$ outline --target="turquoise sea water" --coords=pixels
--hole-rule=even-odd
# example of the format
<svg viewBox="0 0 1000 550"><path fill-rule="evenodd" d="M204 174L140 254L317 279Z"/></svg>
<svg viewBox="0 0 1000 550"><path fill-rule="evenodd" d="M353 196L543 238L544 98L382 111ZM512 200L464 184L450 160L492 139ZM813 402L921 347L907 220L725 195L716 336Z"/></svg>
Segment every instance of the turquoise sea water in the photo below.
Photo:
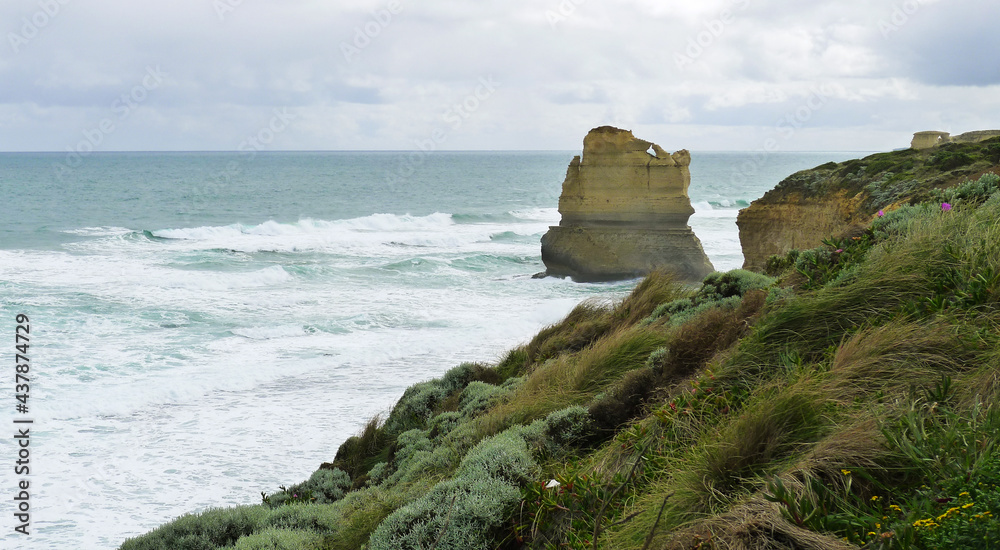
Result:
<svg viewBox="0 0 1000 550"><path fill-rule="evenodd" d="M64 154L0 154L0 320L12 359L15 315L23 313L31 319L32 514L31 539L14 534L8 495L0 537L3 548L111 548L183 513L208 507L258 503L260 493L304 479L372 415L387 410L409 384L441 374L461 361L491 361L588 297L614 298L628 291L634 283L586 284L530 277L543 269L538 241L548 226L558 223L557 196L572 152L439 152L431 154L380 152L293 153L107 153L90 155L66 172ZM741 265L735 213L792 172L830 161L860 157L863 153L693 153L691 196L697 211L690 222L718 270ZM15 461L16 449L11 438L0 443L0 463ZM11 384L1 418L18 418ZM0 491L11 492L16 481L5 466Z"/></svg>

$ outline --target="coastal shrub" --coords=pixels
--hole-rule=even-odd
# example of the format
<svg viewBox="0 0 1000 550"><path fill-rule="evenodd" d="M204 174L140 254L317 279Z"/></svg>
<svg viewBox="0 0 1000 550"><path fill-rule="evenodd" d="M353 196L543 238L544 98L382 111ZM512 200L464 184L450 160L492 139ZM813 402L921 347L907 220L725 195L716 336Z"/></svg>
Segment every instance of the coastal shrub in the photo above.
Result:
<svg viewBox="0 0 1000 550"><path fill-rule="evenodd" d="M985 158L990 162L994 164L1000 164L1000 142L996 142L988 145L984 152Z"/></svg>
<svg viewBox="0 0 1000 550"><path fill-rule="evenodd" d="M806 279L806 283L803 287L807 289L820 287L833 276L834 268L834 253L829 247L818 247L817 248L801 251L798 255L794 265L795 271Z"/></svg>
<svg viewBox="0 0 1000 550"><path fill-rule="evenodd" d="M897 209L887 212L873 221L870 228L873 234L877 239L882 240L901 237L908 233L912 225L917 221L928 217L940 209L926 203L914 205L904 205Z"/></svg>
<svg viewBox="0 0 1000 550"><path fill-rule="evenodd" d="M385 428L388 433L398 435L413 429L422 427L431 416L435 406L449 395L449 391L438 379L415 384L406 389L403 395L393 408L385 424Z"/></svg>
<svg viewBox="0 0 1000 550"><path fill-rule="evenodd" d="M393 473L387 479L386 484L396 484L406 477L420 474L423 470L422 466L435 448L428 436L430 432L416 428L406 431L398 436L390 467Z"/></svg>
<svg viewBox="0 0 1000 550"><path fill-rule="evenodd" d="M433 482L422 480L418 483L397 485L389 489L381 487L368 487L350 492L342 499L331 505L291 506L275 509L272 513L272 518L264 527L274 523L276 528L313 531L324 537L323 550L356 550L366 545L372 533L383 520L404 504L420 497L433 486ZM282 512L287 513L281 517L273 517ZM286 514L291 511L298 511L294 515ZM317 526L310 527L311 522Z"/></svg>
<svg viewBox="0 0 1000 550"><path fill-rule="evenodd" d="M988 173L974 181L970 180L957 186L942 190L935 190L934 197L937 202L946 202L953 205L964 204L981 205L1000 190L1000 175Z"/></svg>
<svg viewBox="0 0 1000 550"><path fill-rule="evenodd" d="M669 348L665 347L660 347L653 351L648 357L645 364L645 367L651 370L660 370L663 363L669 355Z"/></svg>
<svg viewBox="0 0 1000 550"><path fill-rule="evenodd" d="M873 209L885 207L913 194L926 184L920 180L913 177L912 173L895 174L891 172L886 172L878 179L865 186L865 190L869 196L866 206Z"/></svg>
<svg viewBox="0 0 1000 550"><path fill-rule="evenodd" d="M268 529L242 538L233 546L234 550L323 550L324 541L322 536L312 532L299 530Z"/></svg>
<svg viewBox="0 0 1000 550"><path fill-rule="evenodd" d="M463 417L467 419L488 408L499 399L510 393L507 389L477 381L473 381L462 391L460 399L460 412Z"/></svg>
<svg viewBox="0 0 1000 550"><path fill-rule="evenodd" d="M975 159L965 152L948 150L941 150L930 157L928 164L934 166L940 170L945 171L953 170L974 163Z"/></svg>
<svg viewBox="0 0 1000 550"><path fill-rule="evenodd" d="M509 513L520 500L520 487L537 472L537 466L529 454L524 440L513 429L482 441L467 454L451 479L437 484L426 495L395 511L384 520L372 534L369 544L370 550L389 550L435 548L446 550L485 549L493 547L495 531L504 523Z"/></svg>
<svg viewBox="0 0 1000 550"><path fill-rule="evenodd" d="M692 306L680 309L670 315L670 325L676 327L684 324L707 312L716 310L727 311L731 311L736 309L742 301L741 296L730 296L711 301L705 301Z"/></svg>
<svg viewBox="0 0 1000 550"><path fill-rule="evenodd" d="M703 302L716 301L731 297L741 297L751 290L768 288L775 283L774 278L761 274L741 269L735 269L727 272L715 272L707 276L704 280L701 288L696 295L695 302Z"/></svg>
<svg viewBox="0 0 1000 550"><path fill-rule="evenodd" d="M449 370L441 378L415 384L407 389L392 410L385 424L385 430L390 436L399 434L414 428L423 428L428 420L433 416L438 405L456 392L461 391L473 380L483 380L493 383L501 383L500 378L496 371L482 364L464 363Z"/></svg>
<svg viewBox="0 0 1000 550"><path fill-rule="evenodd" d="M591 434L592 428L592 419L587 408L580 406L572 406L549 414L545 419L546 433L551 444L560 449L575 447L586 441Z"/></svg>
<svg viewBox="0 0 1000 550"><path fill-rule="evenodd" d="M369 486L378 484L385 479L387 473L388 465L386 462L379 462L372 467L367 474L367 478L366 482Z"/></svg>
<svg viewBox="0 0 1000 550"><path fill-rule="evenodd" d="M352 488L352 480L348 474L338 468L331 469L320 469L314 472L307 481L290 487L279 492L268 496L264 498L264 504L274 507L296 502L315 503L320 504L331 503L343 497L345 493Z"/></svg>
<svg viewBox="0 0 1000 550"><path fill-rule="evenodd" d="M328 505L293 504L274 509L267 517L262 520L260 525L261 529L279 529L308 531L320 534L329 535L336 532L341 517L333 507Z"/></svg>
<svg viewBox="0 0 1000 550"><path fill-rule="evenodd" d="M756 273L741 269L737 269L726 272L713 272L706 277L698 291L690 297L676 299L658 306L649 317L654 320L665 315L669 317L671 324L675 326L681 324L705 311L717 307L733 309L738 306L743 295L752 290L767 288L775 284L775 279L767 275Z"/></svg>
<svg viewBox="0 0 1000 550"><path fill-rule="evenodd" d="M872 156L876 158L868 163L865 169L866 175L872 176L885 171L896 164L892 158L879 158L875 155Z"/></svg>
<svg viewBox="0 0 1000 550"><path fill-rule="evenodd" d="M690 309L695 306L692 298L688 297L686 298L679 298L662 304L656 308L650 316L649 320L652 321L660 318L664 316L672 317L677 314Z"/></svg>
<svg viewBox="0 0 1000 550"><path fill-rule="evenodd" d="M449 411L437 415L428 422L428 438L436 442L449 433L463 421L464 417L462 413L455 411Z"/></svg>
<svg viewBox="0 0 1000 550"><path fill-rule="evenodd" d="M580 406L573 406L551 413L545 418L536 420L528 425L511 427L508 431L516 434L523 439L532 455L547 459L559 459L571 454L583 446L591 442L595 424L587 409Z"/></svg>
<svg viewBox="0 0 1000 550"><path fill-rule="evenodd" d="M232 546L242 537L253 533L267 516L269 512L267 508L260 506L240 506L226 509L210 509L202 513L185 515L142 536L126 540L121 546L122 550L214 550L219 547Z"/></svg>
<svg viewBox="0 0 1000 550"><path fill-rule="evenodd" d="M778 277L794 266L800 252L798 249L793 249L784 254L774 255L769 256L765 263L763 271L767 276Z"/></svg>

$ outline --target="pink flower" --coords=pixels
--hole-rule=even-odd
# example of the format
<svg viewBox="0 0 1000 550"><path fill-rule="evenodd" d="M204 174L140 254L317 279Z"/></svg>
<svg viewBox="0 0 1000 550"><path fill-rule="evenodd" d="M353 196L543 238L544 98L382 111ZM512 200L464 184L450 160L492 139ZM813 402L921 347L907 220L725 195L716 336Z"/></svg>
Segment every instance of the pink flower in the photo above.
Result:
<svg viewBox="0 0 1000 550"><path fill-rule="evenodd" d="M879 210L877 214L878 217L883 217L885 214L883 210Z"/></svg>
<svg viewBox="0 0 1000 550"><path fill-rule="evenodd" d="M942 203L941 207L943 211L949 211L952 209L952 205L949 203L946 202Z"/></svg>
<svg viewBox="0 0 1000 550"><path fill-rule="evenodd" d="M842 253L843 251L843 249L838 249L834 252L837 253Z"/></svg>

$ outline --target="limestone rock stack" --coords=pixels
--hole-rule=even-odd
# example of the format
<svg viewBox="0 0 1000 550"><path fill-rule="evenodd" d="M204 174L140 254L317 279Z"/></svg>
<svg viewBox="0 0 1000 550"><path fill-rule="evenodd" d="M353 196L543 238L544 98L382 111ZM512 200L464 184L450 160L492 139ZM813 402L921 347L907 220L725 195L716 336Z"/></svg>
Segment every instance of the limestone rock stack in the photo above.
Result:
<svg viewBox="0 0 1000 550"><path fill-rule="evenodd" d="M562 216L559 226L554 226L542 237L542 257L547 275L572 277L576 281L598 281L622 279L641 276L657 268L673 270L681 280L698 281L714 270L699 241L687 223L694 211L687 193L690 182L690 155L685 149L670 155L657 145L634 137L631 131L605 126L590 131L584 140L583 155L574 157L569 166L559 202L559 210Z"/></svg>

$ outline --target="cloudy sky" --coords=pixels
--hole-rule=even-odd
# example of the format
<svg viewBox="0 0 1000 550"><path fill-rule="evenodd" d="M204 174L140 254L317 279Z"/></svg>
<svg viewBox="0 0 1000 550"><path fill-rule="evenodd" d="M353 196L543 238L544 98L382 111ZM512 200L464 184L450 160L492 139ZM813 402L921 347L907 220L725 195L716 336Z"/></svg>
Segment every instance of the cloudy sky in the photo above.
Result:
<svg viewBox="0 0 1000 550"><path fill-rule="evenodd" d="M956 132L1000 127L1000 4L992 0L832 0L819 2L764 0L177 0L156 3L118 0L7 0L0 7L0 151L131 150L234 150L242 148L313 150L500 149L579 149L585 131L605 123L626 128L669 149L735 150L885 150L907 145L913 131L933 129Z"/></svg>

